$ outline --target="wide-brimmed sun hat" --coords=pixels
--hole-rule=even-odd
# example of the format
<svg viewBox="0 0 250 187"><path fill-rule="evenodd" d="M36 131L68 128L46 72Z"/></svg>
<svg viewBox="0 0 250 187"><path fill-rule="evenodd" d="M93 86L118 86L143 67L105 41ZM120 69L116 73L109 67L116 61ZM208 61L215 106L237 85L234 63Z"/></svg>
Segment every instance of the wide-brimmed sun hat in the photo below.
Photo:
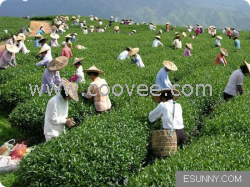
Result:
<svg viewBox="0 0 250 187"><path fill-rule="evenodd" d="M136 33L136 30L131 31L135 33Z"/></svg>
<svg viewBox="0 0 250 187"><path fill-rule="evenodd" d="M88 27L93 28L95 27L92 25Z"/></svg>
<svg viewBox="0 0 250 187"><path fill-rule="evenodd" d="M133 48L129 51L128 56L132 56L138 53L139 52L139 48Z"/></svg>
<svg viewBox="0 0 250 187"><path fill-rule="evenodd" d="M154 102L159 103L161 102L161 95L166 93L170 93L169 94L171 93L173 96L174 100L177 100L180 96L180 94L178 90L177 89L173 89L173 93L172 94L172 90L170 89L164 89L164 90L154 93L157 94L162 94L159 96L153 96L152 99ZM178 96L174 96L173 94L174 92L175 95L179 95Z"/></svg>
<svg viewBox="0 0 250 187"><path fill-rule="evenodd" d="M115 26L114 29L115 30L119 30L119 26Z"/></svg>
<svg viewBox="0 0 250 187"><path fill-rule="evenodd" d="M40 34L36 34L35 37L38 38L42 38L44 37Z"/></svg>
<svg viewBox="0 0 250 187"><path fill-rule="evenodd" d="M78 92L78 85L76 83L70 82L66 79L64 78L62 78L62 84L64 88L66 94L72 98L73 100L78 101L79 101Z"/></svg>
<svg viewBox="0 0 250 187"><path fill-rule="evenodd" d="M179 35L179 32L175 32L175 35Z"/></svg>
<svg viewBox="0 0 250 187"><path fill-rule="evenodd" d="M248 62L244 61L244 63L243 61L244 65L246 65L249 71L249 76L250 74L250 64Z"/></svg>
<svg viewBox="0 0 250 187"><path fill-rule="evenodd" d="M68 63L68 58L64 56L59 56L61 57L58 57L53 60L48 64L47 69L50 71L58 71L64 68Z"/></svg>
<svg viewBox="0 0 250 187"><path fill-rule="evenodd" d="M228 56L228 51L226 49L222 48L220 48L221 53L225 56Z"/></svg>
<svg viewBox="0 0 250 187"><path fill-rule="evenodd" d="M169 71L176 71L179 69L177 67L173 62L169 61L164 61L163 64Z"/></svg>
<svg viewBox="0 0 250 187"><path fill-rule="evenodd" d="M40 54L49 50L50 50L50 48L45 46L46 47L42 47L39 52L39 54Z"/></svg>
<svg viewBox="0 0 250 187"><path fill-rule="evenodd" d="M21 38L21 40L25 41L26 37L23 33L19 33L18 36L18 38Z"/></svg>
<svg viewBox="0 0 250 187"><path fill-rule="evenodd" d="M186 43L186 45L189 49L193 49L192 44L193 43Z"/></svg>
<svg viewBox="0 0 250 187"><path fill-rule="evenodd" d="M55 33L51 33L53 34L50 34L50 37L53 39L59 39L61 37L57 34Z"/></svg>
<svg viewBox="0 0 250 187"><path fill-rule="evenodd" d="M169 25L171 23L167 22L166 25Z"/></svg>
<svg viewBox="0 0 250 187"><path fill-rule="evenodd" d="M6 44L6 49L11 53L18 53L19 52L19 48L15 45Z"/></svg>
<svg viewBox="0 0 250 187"><path fill-rule="evenodd" d="M187 34L184 32L182 32L182 36L185 37L187 37Z"/></svg>
<svg viewBox="0 0 250 187"><path fill-rule="evenodd" d="M64 37L66 38L71 38L73 37L69 34Z"/></svg>
<svg viewBox="0 0 250 187"><path fill-rule="evenodd" d="M84 58L75 58L73 63L71 64L74 65L82 61Z"/></svg>
<svg viewBox="0 0 250 187"><path fill-rule="evenodd" d="M156 36L155 38L161 40L161 37L160 36Z"/></svg>
<svg viewBox="0 0 250 187"><path fill-rule="evenodd" d="M85 73L92 72L96 72L100 74L103 74L105 72L101 70L100 70L95 66L94 65L89 68L84 70Z"/></svg>
<svg viewBox="0 0 250 187"><path fill-rule="evenodd" d="M76 45L75 48L78 49L85 49L85 47L81 45Z"/></svg>
<svg viewBox="0 0 250 187"><path fill-rule="evenodd" d="M217 36L217 39L222 40L223 38L221 36Z"/></svg>

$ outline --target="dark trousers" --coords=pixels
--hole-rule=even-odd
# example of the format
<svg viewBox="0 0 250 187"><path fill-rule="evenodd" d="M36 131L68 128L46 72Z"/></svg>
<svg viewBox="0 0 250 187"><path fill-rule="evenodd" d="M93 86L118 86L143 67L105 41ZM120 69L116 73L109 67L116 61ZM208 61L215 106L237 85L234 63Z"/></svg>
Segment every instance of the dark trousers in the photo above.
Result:
<svg viewBox="0 0 250 187"><path fill-rule="evenodd" d="M225 101L229 101L230 99L234 97L234 96L231 95L224 92L223 97Z"/></svg>
<svg viewBox="0 0 250 187"><path fill-rule="evenodd" d="M177 145L179 146L183 146L187 138L187 136L184 130L185 129L176 129L175 132L176 130L177 140Z"/></svg>

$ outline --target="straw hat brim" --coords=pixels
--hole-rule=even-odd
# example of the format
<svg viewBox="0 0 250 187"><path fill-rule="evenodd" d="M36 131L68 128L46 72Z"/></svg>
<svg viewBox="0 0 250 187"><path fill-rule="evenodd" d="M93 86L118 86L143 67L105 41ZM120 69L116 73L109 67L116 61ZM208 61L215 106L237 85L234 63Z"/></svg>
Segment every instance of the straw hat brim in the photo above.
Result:
<svg viewBox="0 0 250 187"><path fill-rule="evenodd" d="M228 56L228 53L226 49L222 48L220 49L221 53L225 56Z"/></svg>
<svg viewBox="0 0 250 187"><path fill-rule="evenodd" d="M19 51L18 47L14 45L7 44L6 47L7 50L12 53L18 53Z"/></svg>
<svg viewBox="0 0 250 187"><path fill-rule="evenodd" d="M193 49L192 44L191 43L187 43L186 45L189 49Z"/></svg>
<svg viewBox="0 0 250 187"><path fill-rule="evenodd" d="M156 36L155 38L161 40L161 37L160 36Z"/></svg>
<svg viewBox="0 0 250 187"><path fill-rule="evenodd" d="M169 71L176 71L179 69L177 67L173 62L169 61L164 61L163 64Z"/></svg>
<svg viewBox="0 0 250 187"><path fill-rule="evenodd" d="M119 28L120 27L116 26L115 25L114 30L119 30Z"/></svg>
<svg viewBox="0 0 250 187"><path fill-rule="evenodd" d="M139 52L139 48L134 48L130 50L128 54L128 56L132 56L138 53Z"/></svg>
<svg viewBox="0 0 250 187"><path fill-rule="evenodd" d="M57 34L50 34L50 37L53 39L59 39L61 37Z"/></svg>
<svg viewBox="0 0 250 187"><path fill-rule="evenodd" d="M49 48L43 48L39 51L39 55L40 54L49 50Z"/></svg>
<svg viewBox="0 0 250 187"><path fill-rule="evenodd" d="M36 34L35 37L40 38L44 37L40 34Z"/></svg>
<svg viewBox="0 0 250 187"><path fill-rule="evenodd" d="M94 66L93 66L88 69L84 70L85 73L92 72L96 72L100 74L104 74L104 71L100 70Z"/></svg>
<svg viewBox="0 0 250 187"><path fill-rule="evenodd" d="M222 40L222 37L221 36L217 36L217 39Z"/></svg>
<svg viewBox="0 0 250 187"><path fill-rule="evenodd" d="M62 78L62 84L64 87L65 93L69 95L67 96L69 96L75 101L79 101L78 92L78 85L75 83L70 82L64 78Z"/></svg>
<svg viewBox="0 0 250 187"><path fill-rule="evenodd" d="M249 71L249 76L250 74L250 64L248 62L244 61L244 65L246 65Z"/></svg>
<svg viewBox="0 0 250 187"><path fill-rule="evenodd" d="M72 65L74 65L78 63L79 62L80 62L85 58L75 58L75 59Z"/></svg>
<svg viewBox="0 0 250 187"><path fill-rule="evenodd" d="M53 60L48 64L47 69L50 71L58 71L64 68L68 63L68 58L63 56L59 56L61 57L58 57Z"/></svg>
<svg viewBox="0 0 250 187"><path fill-rule="evenodd" d="M159 96L153 96L152 99L154 102L159 103L161 102L161 95L167 93L168 92L172 93L171 90L172 89L164 89L164 90L154 93L157 94L162 94ZM179 95L179 96L174 96L174 100L178 100L179 97L180 97L180 94L178 90L177 89L173 89L173 91L175 95Z"/></svg>
<svg viewBox="0 0 250 187"><path fill-rule="evenodd" d="M72 36L68 34L68 35L65 36L65 38L72 38Z"/></svg>

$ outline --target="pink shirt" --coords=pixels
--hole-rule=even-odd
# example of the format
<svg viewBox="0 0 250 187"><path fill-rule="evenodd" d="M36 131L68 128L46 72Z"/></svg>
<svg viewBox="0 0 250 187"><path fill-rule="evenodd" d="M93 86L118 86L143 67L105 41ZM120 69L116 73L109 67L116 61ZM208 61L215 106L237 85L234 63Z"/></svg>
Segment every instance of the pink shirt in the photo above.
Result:
<svg viewBox="0 0 250 187"><path fill-rule="evenodd" d="M62 49L61 56L64 56L68 58L72 57L73 55L70 48L66 46Z"/></svg>
<svg viewBox="0 0 250 187"><path fill-rule="evenodd" d="M186 48L184 52L184 56L192 56L192 55L189 48Z"/></svg>

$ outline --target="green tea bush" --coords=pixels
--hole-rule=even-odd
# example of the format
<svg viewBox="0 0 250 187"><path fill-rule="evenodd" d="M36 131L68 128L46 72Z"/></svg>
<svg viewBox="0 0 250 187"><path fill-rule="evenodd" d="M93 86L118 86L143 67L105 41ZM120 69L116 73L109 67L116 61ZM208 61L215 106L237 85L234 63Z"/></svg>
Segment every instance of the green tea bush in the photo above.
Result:
<svg viewBox="0 0 250 187"><path fill-rule="evenodd" d="M148 187L154 187L163 186L174 187L176 182L175 175L177 171L246 171L250 169L249 164L249 156L250 152L249 147L249 142L245 141L248 139L249 135L237 133L233 133L228 136L215 135L209 136L204 136L197 141L192 142L189 146L181 150L175 155L169 158L162 160L158 160L152 165L146 167L145 170L140 173L136 176L131 177L129 182L129 186Z"/></svg>
<svg viewBox="0 0 250 187"><path fill-rule="evenodd" d="M29 26L30 22L29 20L23 18L9 17L0 17L0 23L1 21L0 28L0 41L2 41L12 37L13 35L17 35L20 31L22 27L26 27ZM8 34L4 33L4 30L8 30Z"/></svg>
<svg viewBox="0 0 250 187"><path fill-rule="evenodd" d="M194 48L192 52L194 56L187 58L183 56L184 49L180 50L173 50L172 45L175 30L161 35L165 47L152 48L152 43L157 32L148 30L148 25L132 26L124 26L117 23L108 28L106 33L90 33L84 36L78 26L72 26L70 21L70 32L78 32L77 43L89 47L85 51L73 49L73 57L84 57L83 66L84 70L93 65L106 72L101 77L106 79L111 89L116 84L123 86L124 93L118 97L110 93L110 98L113 106L111 113L98 116L94 115L93 101L86 101L82 99L77 103L70 101L69 116L75 118L79 125L60 137L44 144L22 161L16 184L20 186L68 186L75 184L82 186L119 186L123 185L140 186L174 186L175 171L182 170L241 170L247 161L247 135L240 130L246 131L248 123L244 120L243 128L224 128L228 131L221 137L213 129L214 123L218 124L215 129L222 132L224 123L218 118L229 109L234 101L223 104L222 99L222 93L232 72L239 67L247 56L248 52L247 32L242 32L242 51L236 51L233 46L233 41L224 37L222 44L229 52L228 63L226 67L213 65L213 62L220 49L214 47L214 40L207 34L203 34L194 41L188 37L183 39L183 46L187 43L193 43ZM142 172L144 166L148 164L148 149L150 142L151 130L161 127L160 121L155 126L148 123L148 113L158 105L153 103L149 91L140 92L149 95L144 97L139 96L137 92L137 86L144 83L149 88L154 84L157 72L162 68L164 60L174 61L178 68L178 72L168 72L172 84L179 84L181 87L188 83L194 88L194 92L189 98L182 94L178 102L182 105L185 129L189 135L201 125L206 127L201 130L199 139L191 139L191 143L176 155L161 161L156 161L155 165L149 166ZM27 56L17 55L20 60L19 66L5 71L0 76L0 80L4 82L0 87L0 102L4 109L13 110L9 118L12 124L27 135L42 140L44 139L43 135L44 113L50 96L46 95L39 97L37 91L33 98L29 89L29 84L40 86L44 68L35 67L35 63L39 61L33 57L40 49L34 49L32 40L25 45L33 52ZM141 48L139 52L145 65L144 69L139 69L128 60L117 62L117 56L128 46ZM74 59L70 59L68 66L60 72L61 77L70 78L74 73L76 69L70 65ZM196 96L196 84L210 84L212 88L212 97L207 87L205 97L201 87L198 92L200 96ZM79 92L86 91L91 80L85 74L86 84L80 86ZM239 110L247 107L247 95L241 99ZM61 47L51 49L54 57L59 56ZM114 34L113 29L114 25L120 25L121 34ZM238 162L234 159L239 155L237 151L244 153L237 165L229 164ZM135 87L131 96L127 93L126 83L131 90L133 83ZM228 124L240 122L241 116L237 114L236 122L233 118ZM133 29L137 30L136 34L132 36L127 35ZM87 24L97 26L98 22L90 22L87 18ZM58 42L61 43L65 38L62 34ZM176 28L180 33L185 28ZM209 119L209 116L214 109L215 113ZM120 88L116 87L115 91L119 94ZM184 90L189 94L190 90L188 87ZM108 20L104 20L104 25L108 24ZM235 152L231 155L227 156L231 151ZM230 131L236 129L236 134ZM204 161L204 156L210 159ZM220 111L226 105L226 109ZM229 160L228 164L223 161ZM244 117L248 116L246 111ZM229 151L228 147L233 147Z"/></svg>

